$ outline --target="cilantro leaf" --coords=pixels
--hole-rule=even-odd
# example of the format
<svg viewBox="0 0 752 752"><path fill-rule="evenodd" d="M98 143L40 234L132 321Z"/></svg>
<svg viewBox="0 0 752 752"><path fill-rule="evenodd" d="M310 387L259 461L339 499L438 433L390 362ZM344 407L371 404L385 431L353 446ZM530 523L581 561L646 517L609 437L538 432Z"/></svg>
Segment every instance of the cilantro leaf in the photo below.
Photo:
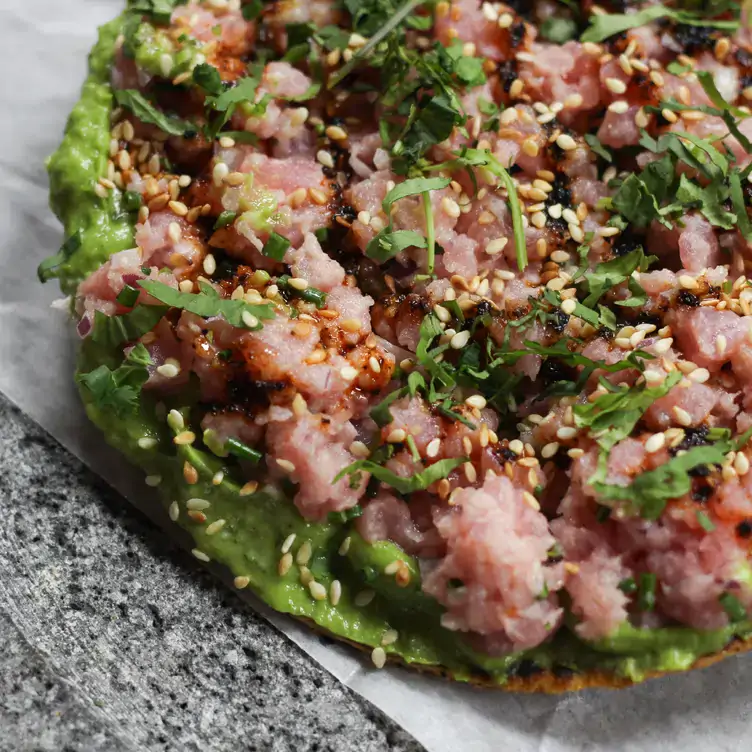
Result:
<svg viewBox="0 0 752 752"><path fill-rule="evenodd" d="M42 261L37 268L37 275L40 282L44 283L57 276L61 267L71 258L71 256L81 248L83 236L81 230L79 229L65 240L58 252Z"/></svg>
<svg viewBox="0 0 752 752"><path fill-rule="evenodd" d="M235 327L257 330L262 326L259 321L274 318L274 310L271 304L250 304L242 300L220 298L217 292L209 285L203 284L199 293L184 293L156 280L142 280L138 283L151 296L168 306L185 310L205 318L221 316Z"/></svg>
<svg viewBox="0 0 752 752"><path fill-rule="evenodd" d="M121 365L113 370L102 364L89 373L77 375L77 381L89 391L97 408L104 411L111 411L120 416L138 410L138 398L142 387L149 377L147 366L153 363L148 351L142 344L138 344L130 351Z"/></svg>
<svg viewBox="0 0 752 752"><path fill-rule="evenodd" d="M155 125L168 135L191 137L197 133L197 127L192 123L172 115L165 114L147 99L139 91L131 89L115 90L114 95L117 104L130 110L142 122Z"/></svg>
<svg viewBox="0 0 752 752"><path fill-rule="evenodd" d="M202 63L195 66L192 73L193 81L211 96L217 97L221 95L223 88L222 81L219 72L216 67L206 63Z"/></svg>
<svg viewBox="0 0 752 752"><path fill-rule="evenodd" d="M96 311L91 336L93 341L112 349L126 342L132 342L153 329L160 320L167 313L168 307L162 306L138 305L130 311L124 314L116 316L108 316L100 311Z"/></svg>

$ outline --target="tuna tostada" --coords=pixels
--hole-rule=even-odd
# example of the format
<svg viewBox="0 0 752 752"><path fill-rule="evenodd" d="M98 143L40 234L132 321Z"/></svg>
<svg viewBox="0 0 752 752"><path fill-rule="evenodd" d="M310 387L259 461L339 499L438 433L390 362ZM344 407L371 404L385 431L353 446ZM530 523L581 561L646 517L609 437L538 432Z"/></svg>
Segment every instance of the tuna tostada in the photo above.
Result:
<svg viewBox="0 0 752 752"><path fill-rule="evenodd" d="M379 668L389 657L460 679L520 690L627 684L662 672L686 670L752 645L752 478L748 440L752 432L752 184L752 37L744 9L726 0L662 4L381 0L205 0L132 0L120 17L103 27L61 147L49 160L52 208L65 224L66 242L38 268L41 280L57 277L77 317L82 346L76 378L89 416L161 493L172 519L192 534L198 560L220 562L273 608L308 620L332 635L367 648Z"/></svg>

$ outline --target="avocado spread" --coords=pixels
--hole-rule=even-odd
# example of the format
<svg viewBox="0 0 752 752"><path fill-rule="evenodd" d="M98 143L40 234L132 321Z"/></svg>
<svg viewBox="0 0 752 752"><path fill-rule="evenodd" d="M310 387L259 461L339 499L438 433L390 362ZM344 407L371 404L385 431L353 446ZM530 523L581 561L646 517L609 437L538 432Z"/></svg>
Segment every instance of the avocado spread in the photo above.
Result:
<svg viewBox="0 0 752 752"><path fill-rule="evenodd" d="M149 484L157 487L172 519L191 534L197 559L222 563L232 571L237 588L249 587L275 610L310 620L334 636L382 650L413 665L441 668L462 682L480 679L501 685L524 670L603 671L638 681L650 672L687 670L700 657L721 651L735 638L752 634L752 624L745 618L716 630L705 631L683 627L644 628L623 624L605 639L583 641L567 623L551 639L533 648L494 658L477 651L462 631L451 631L440 624L444 606L421 590L421 572L417 560L389 540L369 545L355 530L354 520L338 512L322 522L306 521L291 501L291 483L248 480L247 468L234 455L218 456L198 443L176 444L174 438L190 421L196 402L185 394L158 398L143 390L137 411L121 413L105 408L83 384L80 391L89 417L102 431L109 442L146 473ZM80 100L71 113L61 146L48 162L51 207L65 226L66 246L44 269L58 278L65 293L74 295L78 284L116 252L133 247L136 214L127 204L124 190L96 191L99 179L106 175L110 146L111 115L114 99L109 77L116 40L123 31L123 17L103 26L90 58L90 70ZM135 63L154 74L166 76L191 69L203 60L196 46L185 41L181 49L161 30L145 22L129 38ZM79 378L104 365L113 370L123 363L122 343L88 337L83 342L78 368ZM306 567L321 590L312 590L300 573ZM276 203L261 206L264 223L276 210ZM440 256L431 237L427 247ZM467 78L476 75L468 62ZM405 242L394 234L389 242ZM260 220L248 223L257 231ZM241 206L248 214L257 207Z"/></svg>

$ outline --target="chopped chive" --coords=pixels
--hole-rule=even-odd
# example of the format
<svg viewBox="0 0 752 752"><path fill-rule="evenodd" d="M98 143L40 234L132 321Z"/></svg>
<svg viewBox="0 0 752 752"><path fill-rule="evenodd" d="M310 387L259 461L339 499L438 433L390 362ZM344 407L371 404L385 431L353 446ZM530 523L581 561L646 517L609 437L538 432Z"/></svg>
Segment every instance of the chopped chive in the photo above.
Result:
<svg viewBox="0 0 752 752"><path fill-rule="evenodd" d="M129 212L137 211L141 207L142 201L142 195L133 191L124 191L122 204L124 209Z"/></svg>
<svg viewBox="0 0 752 752"><path fill-rule="evenodd" d="M410 451L412 457L415 462L420 462L421 460L420 454L418 450L413 435L408 434L406 438L406 443Z"/></svg>
<svg viewBox="0 0 752 752"><path fill-rule="evenodd" d="M309 287L303 290L298 290L289 284L290 279L289 275L283 275L277 279L278 286L283 287L285 291L302 299L307 302L313 303L318 309L325 308L327 295L324 291L312 287Z"/></svg>
<svg viewBox="0 0 752 752"><path fill-rule="evenodd" d="M269 237L262 250L263 255L276 261L281 262L283 259L286 252L290 246L290 241L283 236L275 232L272 232Z"/></svg>
<svg viewBox="0 0 752 752"><path fill-rule="evenodd" d="M618 587L624 594L630 594L634 593L637 589L637 583L633 577L623 579L618 585Z"/></svg>
<svg viewBox="0 0 752 752"><path fill-rule="evenodd" d="M117 302L122 305L129 308L133 307L138 299L140 292L138 289L126 284L116 298Z"/></svg>
<svg viewBox="0 0 752 752"><path fill-rule="evenodd" d="M718 599L732 623L739 622L745 620L747 616L746 610L736 596L728 592L725 592L720 595Z"/></svg>
<svg viewBox="0 0 752 752"><path fill-rule="evenodd" d="M696 513L696 517L698 522L702 528L708 532L715 530L715 525L706 513L699 509Z"/></svg>
<svg viewBox="0 0 752 752"><path fill-rule="evenodd" d="M643 611L652 611L655 606L656 597L657 577L655 573L640 573L639 579L638 598L638 607Z"/></svg>
<svg viewBox="0 0 752 752"><path fill-rule="evenodd" d="M214 228L216 230L221 229L233 223L237 215L236 212L230 211L222 211L218 217L215 223Z"/></svg>
<svg viewBox="0 0 752 752"><path fill-rule="evenodd" d="M263 454L257 450L233 438L229 438L226 443L226 449L229 453L238 458L256 463L262 459Z"/></svg>
<svg viewBox="0 0 752 752"><path fill-rule="evenodd" d="M434 270L436 245L435 240L435 229L433 211L431 200L430 191L425 191L422 194L426 228L427 254L427 272L432 275Z"/></svg>

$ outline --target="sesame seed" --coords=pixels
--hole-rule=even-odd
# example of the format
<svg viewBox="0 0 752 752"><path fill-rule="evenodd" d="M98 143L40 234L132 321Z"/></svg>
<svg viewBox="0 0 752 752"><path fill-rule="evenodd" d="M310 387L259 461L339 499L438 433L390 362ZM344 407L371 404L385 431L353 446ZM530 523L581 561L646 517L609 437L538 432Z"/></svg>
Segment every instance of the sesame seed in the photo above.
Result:
<svg viewBox="0 0 752 752"><path fill-rule="evenodd" d="M347 554L349 550L351 543L351 537L347 536L342 542L338 550L338 554L343 556Z"/></svg>
<svg viewBox="0 0 752 752"><path fill-rule="evenodd" d="M331 584L329 590L329 599L332 605L337 606L341 598L342 590L341 584L339 580L334 580Z"/></svg>
<svg viewBox="0 0 752 752"><path fill-rule="evenodd" d="M278 575L283 576L287 574L291 568L293 563L293 559L292 554L288 552L281 557L278 563Z"/></svg>
<svg viewBox="0 0 752 752"><path fill-rule="evenodd" d="M177 501L172 501L169 506L168 513L170 520L174 522L178 520L179 516L179 506Z"/></svg>
<svg viewBox="0 0 752 752"><path fill-rule="evenodd" d="M548 459L554 456L558 451L560 446L558 442L551 442L544 445L541 450L541 455L544 459Z"/></svg>
<svg viewBox="0 0 752 752"><path fill-rule="evenodd" d="M381 372L381 366L378 360L375 356L371 356L368 361L370 369L377 374Z"/></svg>
<svg viewBox="0 0 752 752"><path fill-rule="evenodd" d="M621 100L617 100L608 105L608 110L617 114L623 114L627 112L629 108L628 102Z"/></svg>
<svg viewBox="0 0 752 752"><path fill-rule="evenodd" d="M739 476L745 476L749 471L750 467L750 463L746 455L739 451L735 456L733 465L736 472Z"/></svg>
<svg viewBox="0 0 752 752"><path fill-rule="evenodd" d="M386 439L388 443L401 443L405 441L407 437L407 434L405 430L401 428L397 428L392 430L388 435Z"/></svg>
<svg viewBox="0 0 752 752"><path fill-rule="evenodd" d="M522 145L522 149L524 153L528 156L533 157L537 157L539 153L539 146L532 138L528 138L523 141Z"/></svg>
<svg viewBox="0 0 752 752"><path fill-rule="evenodd" d="M691 290L699 287L697 280L689 275L680 275L678 279L679 284L685 289Z"/></svg>
<svg viewBox="0 0 752 752"><path fill-rule="evenodd" d="M308 586L315 579L309 568L304 565L300 567L300 573L299 577L300 581L304 586Z"/></svg>
<svg viewBox="0 0 752 752"><path fill-rule="evenodd" d="M576 141L570 135L566 134L561 134L556 138L556 143L562 150L568 151L576 149L577 147Z"/></svg>
<svg viewBox="0 0 752 752"><path fill-rule="evenodd" d="M342 378L349 382L357 378L359 372L353 367L349 365L344 367L340 370L340 374Z"/></svg>
<svg viewBox="0 0 752 752"><path fill-rule="evenodd" d="M645 451L649 453L653 453L658 451L665 446L666 440L665 434L661 433L655 433L645 443Z"/></svg>
<svg viewBox="0 0 752 752"><path fill-rule="evenodd" d="M334 161L331 153L325 150L319 150L316 156L319 163L328 168L334 168Z"/></svg>
<svg viewBox="0 0 752 752"><path fill-rule="evenodd" d="M515 439L510 442L508 447L510 451L517 455L522 455L524 452L524 444L519 439Z"/></svg>
<svg viewBox="0 0 752 752"><path fill-rule="evenodd" d="M306 565L309 563L312 553L312 545L310 541L306 540L299 548L295 558L297 564L302 565Z"/></svg>
<svg viewBox="0 0 752 752"><path fill-rule="evenodd" d="M672 411L677 422L682 426L687 427L692 425L692 417L687 411L682 408L678 406L674 406Z"/></svg>
<svg viewBox="0 0 752 752"><path fill-rule="evenodd" d="M198 498L191 498L186 501L185 505L188 510L197 511L201 511L206 509L211 506L210 502L204 499Z"/></svg>
<svg viewBox="0 0 752 752"><path fill-rule="evenodd" d="M531 216L530 221L535 227L539 229L543 229L547 222L547 218L546 214L541 211L537 211Z"/></svg>
<svg viewBox="0 0 752 752"><path fill-rule="evenodd" d="M326 193L321 190L317 188L309 188L308 193L314 203L320 206L325 206L328 202L328 198Z"/></svg>
<svg viewBox="0 0 752 752"><path fill-rule="evenodd" d="M526 503L533 509L537 511L540 510L540 505L538 501L535 496L528 491L523 491L523 498Z"/></svg>
<svg viewBox="0 0 752 752"><path fill-rule="evenodd" d="M486 399L481 395L473 395L465 399L465 403L469 406L474 408L481 409L485 408L487 403Z"/></svg>
<svg viewBox="0 0 752 752"><path fill-rule="evenodd" d="M661 354L665 354L671 347L673 343L673 338L668 337L658 341L658 342L653 345L654 352Z"/></svg>
<svg viewBox="0 0 752 752"><path fill-rule="evenodd" d="M212 477L212 484L216 486L221 485L224 479L224 471L218 470Z"/></svg>
<svg viewBox="0 0 752 752"><path fill-rule="evenodd" d="M250 583L250 578L247 576L236 576L233 581L234 586L238 589L245 589Z"/></svg>
<svg viewBox="0 0 752 752"><path fill-rule="evenodd" d="M354 599L355 605L359 607L365 607L371 603L375 596L375 592L372 590L364 590L357 593Z"/></svg>
<svg viewBox="0 0 752 752"><path fill-rule="evenodd" d="M570 298L571 299L566 299L562 302L561 307L562 312L568 315L572 315L576 309L577 305L575 300Z"/></svg>
<svg viewBox="0 0 752 752"><path fill-rule="evenodd" d="M207 535L211 536L215 534L221 530L226 524L226 519L218 519L206 527L205 531Z"/></svg>
<svg viewBox="0 0 752 752"><path fill-rule="evenodd" d="M199 549L194 548L191 552L194 557L199 560L203 562L210 562L211 560L209 556L205 553Z"/></svg>
<svg viewBox="0 0 752 752"><path fill-rule="evenodd" d="M295 465L291 461L284 459L280 459L276 459L276 464L283 470L288 473L294 473L296 469Z"/></svg>
<svg viewBox="0 0 752 752"><path fill-rule="evenodd" d="M477 472L475 468L471 462L468 462L463 465L463 470L466 478L469 483L475 483L477 480Z"/></svg>
<svg viewBox="0 0 752 752"><path fill-rule="evenodd" d="M678 122L678 117L673 111L668 109L669 108L665 108L661 110L661 114L665 120L671 123L675 123Z"/></svg>
<svg viewBox="0 0 752 752"><path fill-rule="evenodd" d="M180 291L184 293L191 293L193 290L194 283L190 280L187 279L180 282L178 286Z"/></svg>
<svg viewBox="0 0 752 752"><path fill-rule="evenodd" d="M156 368L156 372L160 375L166 378L174 378L179 375L180 371L180 366L175 362L170 362L168 361L161 365Z"/></svg>
<svg viewBox="0 0 752 752"><path fill-rule="evenodd" d="M137 442L139 448L146 450L154 448L158 444L158 440L154 438L150 437L140 437Z"/></svg>
<svg viewBox="0 0 752 752"><path fill-rule="evenodd" d="M444 197L441 202L441 207L445 214L452 218L457 218L460 216L461 212L460 208L456 201L450 197Z"/></svg>
<svg viewBox="0 0 752 752"><path fill-rule="evenodd" d="M498 18L497 24L500 29L506 29L511 27L514 22L514 18L512 14L508 13L502 13Z"/></svg>
<svg viewBox="0 0 752 752"><path fill-rule="evenodd" d="M505 248L508 243L508 238L504 237L500 237L490 241L486 245L485 250L486 254L491 255L495 255L501 252Z"/></svg>
<svg viewBox="0 0 752 752"><path fill-rule="evenodd" d="M379 669L383 668L386 662L386 653L381 646L374 648L371 654L371 659L374 666Z"/></svg>
<svg viewBox="0 0 752 752"><path fill-rule="evenodd" d="M208 253L204 259L202 264L204 272L211 277L215 272L217 267L215 258L212 253Z"/></svg>
<svg viewBox="0 0 752 752"><path fill-rule="evenodd" d="M453 335L450 341L450 348L458 350L462 349L467 345L469 341L472 333L468 330L464 330Z"/></svg>
<svg viewBox="0 0 752 752"><path fill-rule="evenodd" d="M581 448L572 448L567 451L567 455L573 459L578 459L584 455L584 450Z"/></svg>
<svg viewBox="0 0 752 752"><path fill-rule="evenodd" d="M241 315L241 319L245 326L251 329L258 327L259 323L258 318L252 314L248 310L244 310Z"/></svg>
<svg viewBox="0 0 752 752"><path fill-rule="evenodd" d="M313 580L308 584L309 591L311 595L315 600L320 601L327 599L327 591L326 587L319 583Z"/></svg>
<svg viewBox="0 0 752 752"><path fill-rule="evenodd" d="M387 646L393 644L397 641L399 637L399 633L394 629L387 629L382 636L381 643L383 646Z"/></svg>
<svg viewBox="0 0 752 752"><path fill-rule="evenodd" d="M168 238L174 243L178 243L181 239L182 235L182 231L180 225L176 222L171 222L168 226L168 232L167 230Z"/></svg>
<svg viewBox="0 0 752 752"><path fill-rule="evenodd" d="M296 538L297 537L295 533L290 533L284 541L280 549L282 554L289 552Z"/></svg>
<svg viewBox="0 0 752 752"><path fill-rule="evenodd" d="M708 381L710 377L710 374L708 370L704 368L697 368L691 372L688 377L690 380L696 383L704 383Z"/></svg>
<svg viewBox="0 0 752 752"><path fill-rule="evenodd" d="M342 141L347 139L347 132L339 126L333 125L329 126L325 129L325 135L330 139L336 141Z"/></svg>
<svg viewBox="0 0 752 752"><path fill-rule="evenodd" d="M578 93L574 93L567 96L564 100L564 106L568 108L577 108L582 105L584 100L582 95Z"/></svg>
<svg viewBox="0 0 752 752"><path fill-rule="evenodd" d="M298 277L293 277L289 279L288 284L292 287L297 290L302 291L307 289L309 285L308 281L302 278Z"/></svg>
<svg viewBox="0 0 752 752"><path fill-rule="evenodd" d="M715 339L715 346L716 350L719 355L723 355L727 348L727 339L724 335L718 334Z"/></svg>
<svg viewBox="0 0 752 752"><path fill-rule="evenodd" d="M610 77L612 78L606 78L605 82L606 86L612 93L617 94L624 94L627 89L627 85L621 79Z"/></svg>
<svg viewBox="0 0 752 752"><path fill-rule="evenodd" d="M246 179L246 176L242 173L237 171L233 171L228 174L225 178L225 182L229 185L235 187L242 186Z"/></svg>
<svg viewBox="0 0 752 752"><path fill-rule="evenodd" d="M191 431L182 431L174 437L173 442L177 445L192 445L196 438L195 434Z"/></svg>

